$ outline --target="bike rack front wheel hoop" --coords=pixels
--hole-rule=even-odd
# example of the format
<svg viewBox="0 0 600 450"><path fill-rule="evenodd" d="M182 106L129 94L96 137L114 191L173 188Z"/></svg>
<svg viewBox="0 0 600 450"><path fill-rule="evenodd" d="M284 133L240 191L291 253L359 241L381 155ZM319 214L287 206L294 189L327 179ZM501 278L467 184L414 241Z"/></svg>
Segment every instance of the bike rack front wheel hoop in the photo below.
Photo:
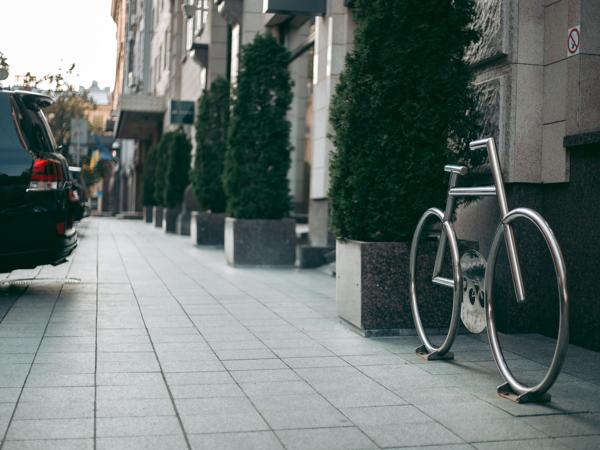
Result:
<svg viewBox="0 0 600 450"><path fill-rule="evenodd" d="M486 309L488 335L494 359L499 370L513 392L519 396L527 396L539 397L545 394L556 380L560 372L566 355L569 339L569 303L566 276L566 270L562 253L552 230L540 214L528 208L517 208L509 212L498 227L490 251L485 279L485 288L487 304ZM495 322L494 307L494 300L492 291L494 278L494 272L501 240L505 232L504 227L519 218L524 218L533 223L542 235L550 251L555 271L558 286L559 304L559 327L556 345L551 363L543 379L537 384L533 386L528 386L518 381L512 373L507 364L502 351Z"/></svg>
<svg viewBox="0 0 600 450"><path fill-rule="evenodd" d="M436 208L430 208L423 215L417 225L412 241L410 255L410 296L411 308L414 322L417 333L425 348L430 355L434 355L442 357L448 353L454 341L458 326L458 322L462 292L462 277L460 267L458 245L452 224L444 219L444 213L440 210ZM434 346L427 336L420 317L417 299L416 284L416 279L417 271L416 267L417 261L417 252L421 234L426 223L432 216L437 218L442 223L442 233L445 233L449 246L452 262L453 288L453 298L452 313L450 323L446 337L442 344L438 347Z"/></svg>

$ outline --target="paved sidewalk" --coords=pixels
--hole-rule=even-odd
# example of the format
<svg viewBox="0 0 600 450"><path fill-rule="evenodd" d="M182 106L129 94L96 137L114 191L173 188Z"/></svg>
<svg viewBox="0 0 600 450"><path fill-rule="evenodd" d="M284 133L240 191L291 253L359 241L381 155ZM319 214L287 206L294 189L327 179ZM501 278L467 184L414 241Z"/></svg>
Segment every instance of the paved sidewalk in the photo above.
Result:
<svg viewBox="0 0 600 450"><path fill-rule="evenodd" d="M364 339L341 324L335 315L335 280L317 271L303 270L231 269L225 264L222 250L194 248L187 238L168 235L143 223L91 218L82 223L80 246L69 264L11 273L10 278L37 277L37 281L0 287L0 424L3 449L282 449L360 449L433 446L452 449L529 449L600 448L600 355L572 346L564 373L552 390L553 402L548 405L518 405L496 397L495 388L501 381L486 343L476 337L458 336L454 362L424 362L415 356L416 337ZM547 338L510 336L507 355L523 374L537 376L543 368L538 358L547 358L551 343Z"/></svg>

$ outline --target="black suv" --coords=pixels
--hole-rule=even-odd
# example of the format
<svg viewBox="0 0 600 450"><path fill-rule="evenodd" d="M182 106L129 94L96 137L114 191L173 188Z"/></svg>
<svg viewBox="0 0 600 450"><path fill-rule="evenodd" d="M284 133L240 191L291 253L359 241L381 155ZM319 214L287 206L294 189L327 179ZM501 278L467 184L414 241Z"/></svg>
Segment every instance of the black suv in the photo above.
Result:
<svg viewBox="0 0 600 450"><path fill-rule="evenodd" d="M58 150L42 109L52 103L52 98L38 93L0 90L0 273L23 268L30 268L43 264L57 264L64 262L77 245L77 235L73 223L72 201L73 189L67 161Z"/></svg>

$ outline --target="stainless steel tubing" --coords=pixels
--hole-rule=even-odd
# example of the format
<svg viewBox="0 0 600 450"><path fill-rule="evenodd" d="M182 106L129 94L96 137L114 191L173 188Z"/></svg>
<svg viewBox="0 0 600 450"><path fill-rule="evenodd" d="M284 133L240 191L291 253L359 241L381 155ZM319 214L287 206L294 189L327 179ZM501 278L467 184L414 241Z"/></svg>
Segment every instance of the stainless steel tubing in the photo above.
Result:
<svg viewBox="0 0 600 450"><path fill-rule="evenodd" d="M436 255L433 274L432 278L435 279L441 274L443 259L446 247L446 233L441 233L438 249ZM451 219L455 203L455 198L451 196L447 196L445 209L443 213L443 218L441 222L450 221ZM459 172L454 170L450 170L449 185L449 190L453 189L456 185L458 180ZM458 167L456 166L447 166L444 168L453 167Z"/></svg>
<svg viewBox="0 0 600 450"><path fill-rule="evenodd" d="M460 269L458 244L456 238L452 225L449 221L444 219L444 213L440 210L436 208L430 208L424 213L416 227L411 246L410 259L410 296L412 313L417 333L426 349L431 353L435 352L442 356L450 350L457 332L460 309L460 302L462 295L462 277ZM452 262L452 266L453 282L451 286L453 290L453 302L451 319L447 334L443 342L439 347L435 347L428 338L425 332L419 313L416 288L416 279L417 271L416 266L417 252L421 234L427 221L434 216L442 223L442 229L441 236L446 235L446 243L449 243Z"/></svg>
<svg viewBox="0 0 600 450"><path fill-rule="evenodd" d="M498 152L493 138L489 138L471 142L469 147L473 150L485 147L487 148L491 170L498 199L499 206L502 219L506 217L508 210L507 198L505 192ZM506 243L509 262L513 279L516 297L518 302L525 302L525 291L522 278L516 246L514 234L509 224L504 222L504 231L506 235Z"/></svg>
<svg viewBox="0 0 600 450"><path fill-rule="evenodd" d="M447 278L439 276L435 276L437 277L433 277L432 282L435 284L452 288L454 287L454 280L452 279Z"/></svg>
<svg viewBox="0 0 600 450"><path fill-rule="evenodd" d="M455 197L466 197L473 196L477 197L484 196L496 196L496 190L495 186L481 186L479 187L456 187L449 190L449 195Z"/></svg>
<svg viewBox="0 0 600 450"><path fill-rule="evenodd" d="M445 165L444 170L446 172L455 173L461 175L465 175L468 173L468 169L466 166L456 165Z"/></svg>
<svg viewBox="0 0 600 450"><path fill-rule="evenodd" d="M569 303L565 263L558 243L550 227L540 214L528 208L517 208L507 213L498 227L490 252L485 279L485 289L487 301L486 311L488 330L488 335L493 355L497 366L503 376L515 393L520 394L543 394L552 386L559 374L566 356L569 339ZM555 270L558 287L560 318L556 345L551 363L543 379L537 384L533 386L528 386L518 381L513 375L506 362L499 342L497 329L495 324L493 291L494 272L502 235L506 233L506 226L518 218L526 219L532 222L543 236L551 254Z"/></svg>

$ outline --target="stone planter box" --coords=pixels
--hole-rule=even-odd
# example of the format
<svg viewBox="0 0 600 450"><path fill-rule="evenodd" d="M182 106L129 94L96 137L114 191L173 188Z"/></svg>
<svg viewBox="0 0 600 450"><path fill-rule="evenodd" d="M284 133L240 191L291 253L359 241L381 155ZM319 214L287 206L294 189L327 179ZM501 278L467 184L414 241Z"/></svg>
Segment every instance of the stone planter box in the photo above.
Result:
<svg viewBox="0 0 600 450"><path fill-rule="evenodd" d="M246 219L239 219L227 217L225 223L225 254L227 263L234 266L243 265L260 265L283 266L293 265L295 261L295 221L291 219L274 220Z"/></svg>
<svg viewBox="0 0 600 450"><path fill-rule="evenodd" d="M151 206L144 206L143 209L143 219L144 223L152 223L153 221L153 207Z"/></svg>
<svg viewBox="0 0 600 450"><path fill-rule="evenodd" d="M167 233L176 233L177 218L181 210L178 208L175 209L171 208L163 208L163 214L162 229Z"/></svg>
<svg viewBox="0 0 600 450"><path fill-rule="evenodd" d="M163 208L159 206L155 206L153 207L152 208L152 223L155 227L160 228L162 227L163 217Z"/></svg>
<svg viewBox="0 0 600 450"><path fill-rule="evenodd" d="M191 239L194 245L201 245L222 246L224 245L225 223L225 214L219 214L195 211L191 213L190 228L190 233Z"/></svg>
<svg viewBox="0 0 600 450"><path fill-rule="evenodd" d="M191 211L182 211L178 216L176 222L176 233L183 236L190 236L190 231Z"/></svg>
<svg viewBox="0 0 600 450"><path fill-rule="evenodd" d="M409 288L409 268L410 242L381 243L338 240L336 244L336 303L338 316L349 323L365 336L411 334L415 333L410 305ZM434 331L447 329L451 310L452 292L449 288L435 286L430 282L437 242L422 242L420 246L421 263L417 281L419 308L424 327Z"/></svg>
<svg viewBox="0 0 600 450"><path fill-rule="evenodd" d="M303 268L315 268L331 263L326 256L331 253L336 249L333 247L326 247L306 245L298 245L297 252L297 257L298 267Z"/></svg>

